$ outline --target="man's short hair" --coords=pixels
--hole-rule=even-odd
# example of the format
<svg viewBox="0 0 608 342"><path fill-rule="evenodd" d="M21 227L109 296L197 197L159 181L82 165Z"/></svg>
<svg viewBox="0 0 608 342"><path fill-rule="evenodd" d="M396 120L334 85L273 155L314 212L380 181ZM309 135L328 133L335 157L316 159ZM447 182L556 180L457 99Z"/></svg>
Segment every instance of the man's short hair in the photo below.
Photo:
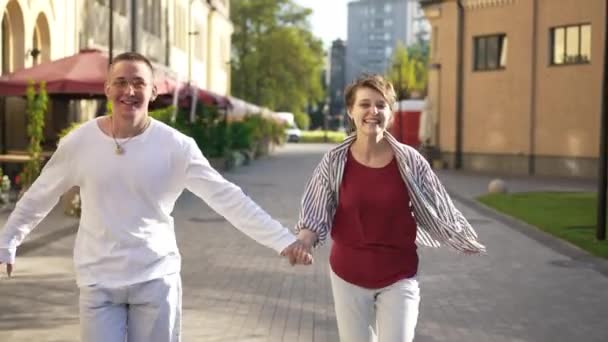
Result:
<svg viewBox="0 0 608 342"><path fill-rule="evenodd" d="M117 63L122 61L141 62L145 63L150 69L152 73L153 76L154 74L154 68L150 60L143 55L136 52L124 52L114 57L111 62L110 68Z"/></svg>

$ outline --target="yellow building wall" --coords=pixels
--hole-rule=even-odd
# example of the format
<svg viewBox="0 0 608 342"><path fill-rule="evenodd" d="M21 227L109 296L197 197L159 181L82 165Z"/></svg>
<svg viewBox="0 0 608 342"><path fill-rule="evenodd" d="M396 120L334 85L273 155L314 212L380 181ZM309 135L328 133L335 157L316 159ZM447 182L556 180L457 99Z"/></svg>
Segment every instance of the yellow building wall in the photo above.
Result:
<svg viewBox="0 0 608 342"><path fill-rule="evenodd" d="M538 55L538 74L536 115L537 115L536 149L538 155L597 158L599 154L599 128L601 108L603 56L605 2L592 0L539 0L538 35L539 46ZM591 23L591 64L554 66L550 65L550 55L549 40L551 27L584 23Z"/></svg>
<svg viewBox="0 0 608 342"><path fill-rule="evenodd" d="M437 142L442 151L447 152L455 152L456 103L455 99L456 97L457 81L456 75L457 65L457 7L455 1L442 3L441 6L433 6L426 9L425 10L433 31L436 35L432 39L436 40L431 43L431 64L439 66L431 80L439 84L429 84L429 88L431 92L430 96L437 96L438 100L435 106L438 124L436 130L438 134Z"/></svg>
<svg viewBox="0 0 608 342"><path fill-rule="evenodd" d="M463 168L483 171L590 177L596 177L599 152L599 127L601 111L605 14L604 2L597 0L464 0L464 18L463 77ZM429 97L438 114L437 145L441 152L443 161L452 166L456 143L458 48L458 8L455 0L445 0L425 7L425 13L432 26ZM550 65L551 49L550 29L554 27L587 23L592 24L591 64L555 66ZM502 70L473 71L474 37L494 34L506 34L508 42L506 68Z"/></svg>
<svg viewBox="0 0 608 342"><path fill-rule="evenodd" d="M531 43L532 21L531 1L519 1L508 4L478 8L469 8L465 9L464 74L463 133L463 153L519 154L527 154L529 148L529 117L530 109L532 47ZM507 53L505 70L473 71L474 37L493 34L507 34Z"/></svg>

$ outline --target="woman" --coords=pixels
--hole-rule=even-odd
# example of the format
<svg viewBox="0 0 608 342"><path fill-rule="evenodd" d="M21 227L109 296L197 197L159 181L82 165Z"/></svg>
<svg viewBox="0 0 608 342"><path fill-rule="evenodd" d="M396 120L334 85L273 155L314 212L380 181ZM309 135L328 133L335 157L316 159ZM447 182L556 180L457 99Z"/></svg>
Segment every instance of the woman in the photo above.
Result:
<svg viewBox="0 0 608 342"><path fill-rule="evenodd" d="M395 140L387 131L392 119L391 108L395 101L395 93L392 85L379 75L364 75L346 88L345 97L349 117L356 132L325 155L313 174L303 196L300 217L296 227L299 238L310 248L324 242L330 232L333 242L330 256L331 280L340 340L344 342L408 342L413 341L420 299L417 279L418 259L416 242L426 246L438 247L442 243L466 254L484 253L486 248L477 241L477 235L464 217L454 206L447 193L425 159L414 149Z"/></svg>

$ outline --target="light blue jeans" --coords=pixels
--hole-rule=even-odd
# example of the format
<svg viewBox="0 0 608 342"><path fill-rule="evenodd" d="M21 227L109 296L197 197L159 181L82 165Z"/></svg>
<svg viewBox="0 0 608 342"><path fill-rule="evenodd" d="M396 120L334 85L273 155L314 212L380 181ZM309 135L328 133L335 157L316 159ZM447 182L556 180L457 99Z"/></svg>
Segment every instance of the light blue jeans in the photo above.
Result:
<svg viewBox="0 0 608 342"><path fill-rule="evenodd" d="M85 286L80 288L80 298L79 302L81 335L81 341L94 342L180 342L182 289L180 273L175 273L154 280L125 287L115 288L103 288L96 286Z"/></svg>
<svg viewBox="0 0 608 342"><path fill-rule="evenodd" d="M378 289L369 289L360 287L344 281L332 271L330 273L334 302L340 341L345 342L413 342L419 312L420 294L418 282L415 278L404 279L384 288Z"/></svg>

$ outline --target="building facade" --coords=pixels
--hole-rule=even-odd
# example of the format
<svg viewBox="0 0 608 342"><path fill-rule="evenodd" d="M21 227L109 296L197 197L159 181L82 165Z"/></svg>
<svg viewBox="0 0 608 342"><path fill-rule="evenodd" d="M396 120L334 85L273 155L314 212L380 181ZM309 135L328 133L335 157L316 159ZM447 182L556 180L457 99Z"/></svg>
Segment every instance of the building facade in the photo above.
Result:
<svg viewBox="0 0 608 342"><path fill-rule="evenodd" d="M428 38L428 24L420 8L419 2L407 0L359 0L348 3L347 35L348 47L346 55L347 67L346 78L348 83L363 72L384 73L389 65L392 54L398 43L408 46L422 39Z"/></svg>
<svg viewBox="0 0 608 342"><path fill-rule="evenodd" d="M112 50L114 56L124 51L137 51L149 57L159 67L170 73L183 82L188 81L200 87L222 95L229 95L230 85L230 56L232 24L229 18L229 0L114 0ZM3 75L44 62L72 55L84 49L109 50L110 0L0 0L0 10L2 14L0 63ZM25 103L21 98L2 97L0 103L0 123L2 135L0 145L1 151L22 150L27 146ZM97 111L98 103L87 101L74 102L56 101L51 100L46 120L45 134L50 145L55 140L57 131L66 126L68 122L91 116Z"/></svg>
<svg viewBox="0 0 608 342"><path fill-rule="evenodd" d="M345 112L344 96L343 92L346 85L346 44L341 38L333 41L330 50L330 58L328 90L329 104L329 115L335 117L341 117Z"/></svg>
<svg viewBox="0 0 608 342"><path fill-rule="evenodd" d="M229 16L229 0L114 0L113 31L113 46L114 54L134 50L144 54L158 64L162 64L175 73L181 80L190 82L200 87L222 95L228 95L230 88L230 50L233 28ZM93 48L108 49L109 33L109 0L86 0L78 3L79 23L79 48ZM135 36L132 31L132 23L135 23Z"/></svg>
<svg viewBox="0 0 608 342"><path fill-rule="evenodd" d="M429 103L437 122L433 142L439 149L444 165L473 170L518 174L570 176L592 178L597 176L602 89L605 14L604 1L548 0L423 0L424 11L432 26L431 49L431 69L429 73Z"/></svg>

